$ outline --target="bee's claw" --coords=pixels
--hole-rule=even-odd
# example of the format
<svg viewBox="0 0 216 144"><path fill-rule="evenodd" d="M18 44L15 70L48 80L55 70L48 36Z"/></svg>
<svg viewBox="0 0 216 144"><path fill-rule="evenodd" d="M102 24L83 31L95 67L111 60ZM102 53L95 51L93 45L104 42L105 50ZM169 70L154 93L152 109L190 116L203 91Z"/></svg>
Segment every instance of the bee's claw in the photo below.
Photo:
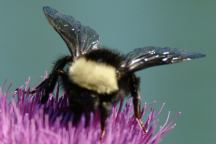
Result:
<svg viewBox="0 0 216 144"><path fill-rule="evenodd" d="M102 130L100 137L100 141L101 143L105 135L105 130Z"/></svg>
<svg viewBox="0 0 216 144"><path fill-rule="evenodd" d="M147 129L143 123L141 119L136 118L136 120L138 123L138 124L143 131L145 135L147 133Z"/></svg>
<svg viewBox="0 0 216 144"><path fill-rule="evenodd" d="M29 93L31 94L35 94L37 90L35 88L33 91L32 89Z"/></svg>

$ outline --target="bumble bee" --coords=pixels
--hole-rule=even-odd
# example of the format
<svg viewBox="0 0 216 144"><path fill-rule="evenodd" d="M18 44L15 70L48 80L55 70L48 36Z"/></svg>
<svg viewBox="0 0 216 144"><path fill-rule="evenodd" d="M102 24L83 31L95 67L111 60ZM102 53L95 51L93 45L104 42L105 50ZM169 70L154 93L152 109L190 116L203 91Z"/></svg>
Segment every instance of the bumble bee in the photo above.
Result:
<svg viewBox="0 0 216 144"><path fill-rule="evenodd" d="M57 60L49 76L40 84L36 88L36 90L41 90L42 94L41 103L46 103L50 93L52 93L57 82L60 81L62 86L68 97L70 109L74 116L73 123L78 123L82 115L85 115L87 122L90 118L90 113L92 112L99 111L100 115L100 121L102 132L105 128L105 122L111 111L112 105L121 99L130 94L133 99L134 114L140 126L144 127L141 120L141 98L139 89L140 85L140 79L135 74L135 72L149 67L167 64L171 64L198 58L204 57L205 55L199 53L195 53L177 49L173 49L166 47L163 48L150 46L150 47L137 48L125 55L120 54L116 51L104 48L100 45L99 36L92 28L83 25L71 16L65 15L52 8L46 6L43 9L45 15L51 25L65 42L71 54Z"/></svg>

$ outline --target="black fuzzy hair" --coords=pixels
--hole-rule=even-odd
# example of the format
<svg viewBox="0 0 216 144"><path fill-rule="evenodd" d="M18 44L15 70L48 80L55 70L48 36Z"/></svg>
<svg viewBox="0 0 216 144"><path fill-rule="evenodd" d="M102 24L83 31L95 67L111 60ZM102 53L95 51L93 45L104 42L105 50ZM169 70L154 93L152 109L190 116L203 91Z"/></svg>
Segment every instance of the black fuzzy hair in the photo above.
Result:
<svg viewBox="0 0 216 144"><path fill-rule="evenodd" d="M104 63L115 67L118 68L119 68L123 59L123 57L118 53L111 50L105 49L95 49L97 50L92 50L92 51L86 54L85 53L85 58L88 60L93 60L100 63Z"/></svg>

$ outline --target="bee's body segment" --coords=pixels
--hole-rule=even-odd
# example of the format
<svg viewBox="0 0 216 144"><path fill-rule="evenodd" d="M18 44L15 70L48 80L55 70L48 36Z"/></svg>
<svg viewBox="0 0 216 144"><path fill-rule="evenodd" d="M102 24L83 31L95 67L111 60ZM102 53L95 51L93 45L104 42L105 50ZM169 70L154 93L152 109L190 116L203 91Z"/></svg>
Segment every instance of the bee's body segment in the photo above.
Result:
<svg viewBox="0 0 216 144"><path fill-rule="evenodd" d="M71 80L80 86L89 90L92 90L98 92L96 93L105 94L109 94L118 90L117 79L116 74L116 70L114 67L104 64L95 62L90 60L86 60L85 58L79 58L74 64L70 66L69 72L69 76L70 80Z"/></svg>
<svg viewBox="0 0 216 144"><path fill-rule="evenodd" d="M66 56L57 60L52 71L49 75L47 79L42 82L36 89L42 91L42 97L41 102L44 103L48 100L49 94L52 93L57 82L60 81L63 86L64 90L68 96L70 107L70 111L74 114L73 120L74 124L78 123L82 115L84 114L86 118L86 125L87 127L90 117L90 113L99 110L101 119L101 128L103 132L105 128L105 122L111 111L112 105L129 94L133 97L134 114L140 125L142 126L140 106L141 104L141 100L139 88L140 86L140 79L133 73L135 72L150 67L159 65L170 64L197 58L204 57L203 54L189 52L182 50L166 48L150 47L139 48L132 51L126 55L122 55L109 49L102 48L99 44L99 35L92 29L90 27L81 25L81 23L70 16L64 15L49 7L44 7L44 12L48 20L55 30L56 30L66 43L71 54L70 56Z"/></svg>

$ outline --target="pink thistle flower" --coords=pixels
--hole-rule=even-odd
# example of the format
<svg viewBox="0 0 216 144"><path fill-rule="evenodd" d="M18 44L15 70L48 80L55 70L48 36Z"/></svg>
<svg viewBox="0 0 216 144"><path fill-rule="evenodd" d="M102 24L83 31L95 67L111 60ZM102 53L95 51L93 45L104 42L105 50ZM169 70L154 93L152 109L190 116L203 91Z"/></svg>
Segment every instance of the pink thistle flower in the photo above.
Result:
<svg viewBox="0 0 216 144"><path fill-rule="evenodd" d="M123 102L120 103L120 106L114 106L111 114L107 121L106 132L102 141L100 141L100 133L101 135L100 123L97 115L92 114L89 127L85 128L85 123L84 116L78 125L73 126L71 120L73 115L68 112L63 111L67 105L67 100L65 96L59 97L59 87L56 88L55 96L51 95L46 105L39 104L40 95L38 93L33 95L30 94L30 90L27 80L25 88L18 88L14 94L10 94L8 90L5 91L4 85L0 89L0 144L85 144L94 144L98 143L109 144L123 144L127 143L134 144L155 144L159 143L163 136L176 126L174 120L170 119L170 114L169 112L166 120L162 126L158 127L158 118L165 104L162 105L160 110L156 111L152 105L144 104L142 111L142 117L147 117L144 120L147 131L145 134L138 124L134 117L132 105L130 98L124 106L122 106ZM11 101L8 97L14 95Z"/></svg>

